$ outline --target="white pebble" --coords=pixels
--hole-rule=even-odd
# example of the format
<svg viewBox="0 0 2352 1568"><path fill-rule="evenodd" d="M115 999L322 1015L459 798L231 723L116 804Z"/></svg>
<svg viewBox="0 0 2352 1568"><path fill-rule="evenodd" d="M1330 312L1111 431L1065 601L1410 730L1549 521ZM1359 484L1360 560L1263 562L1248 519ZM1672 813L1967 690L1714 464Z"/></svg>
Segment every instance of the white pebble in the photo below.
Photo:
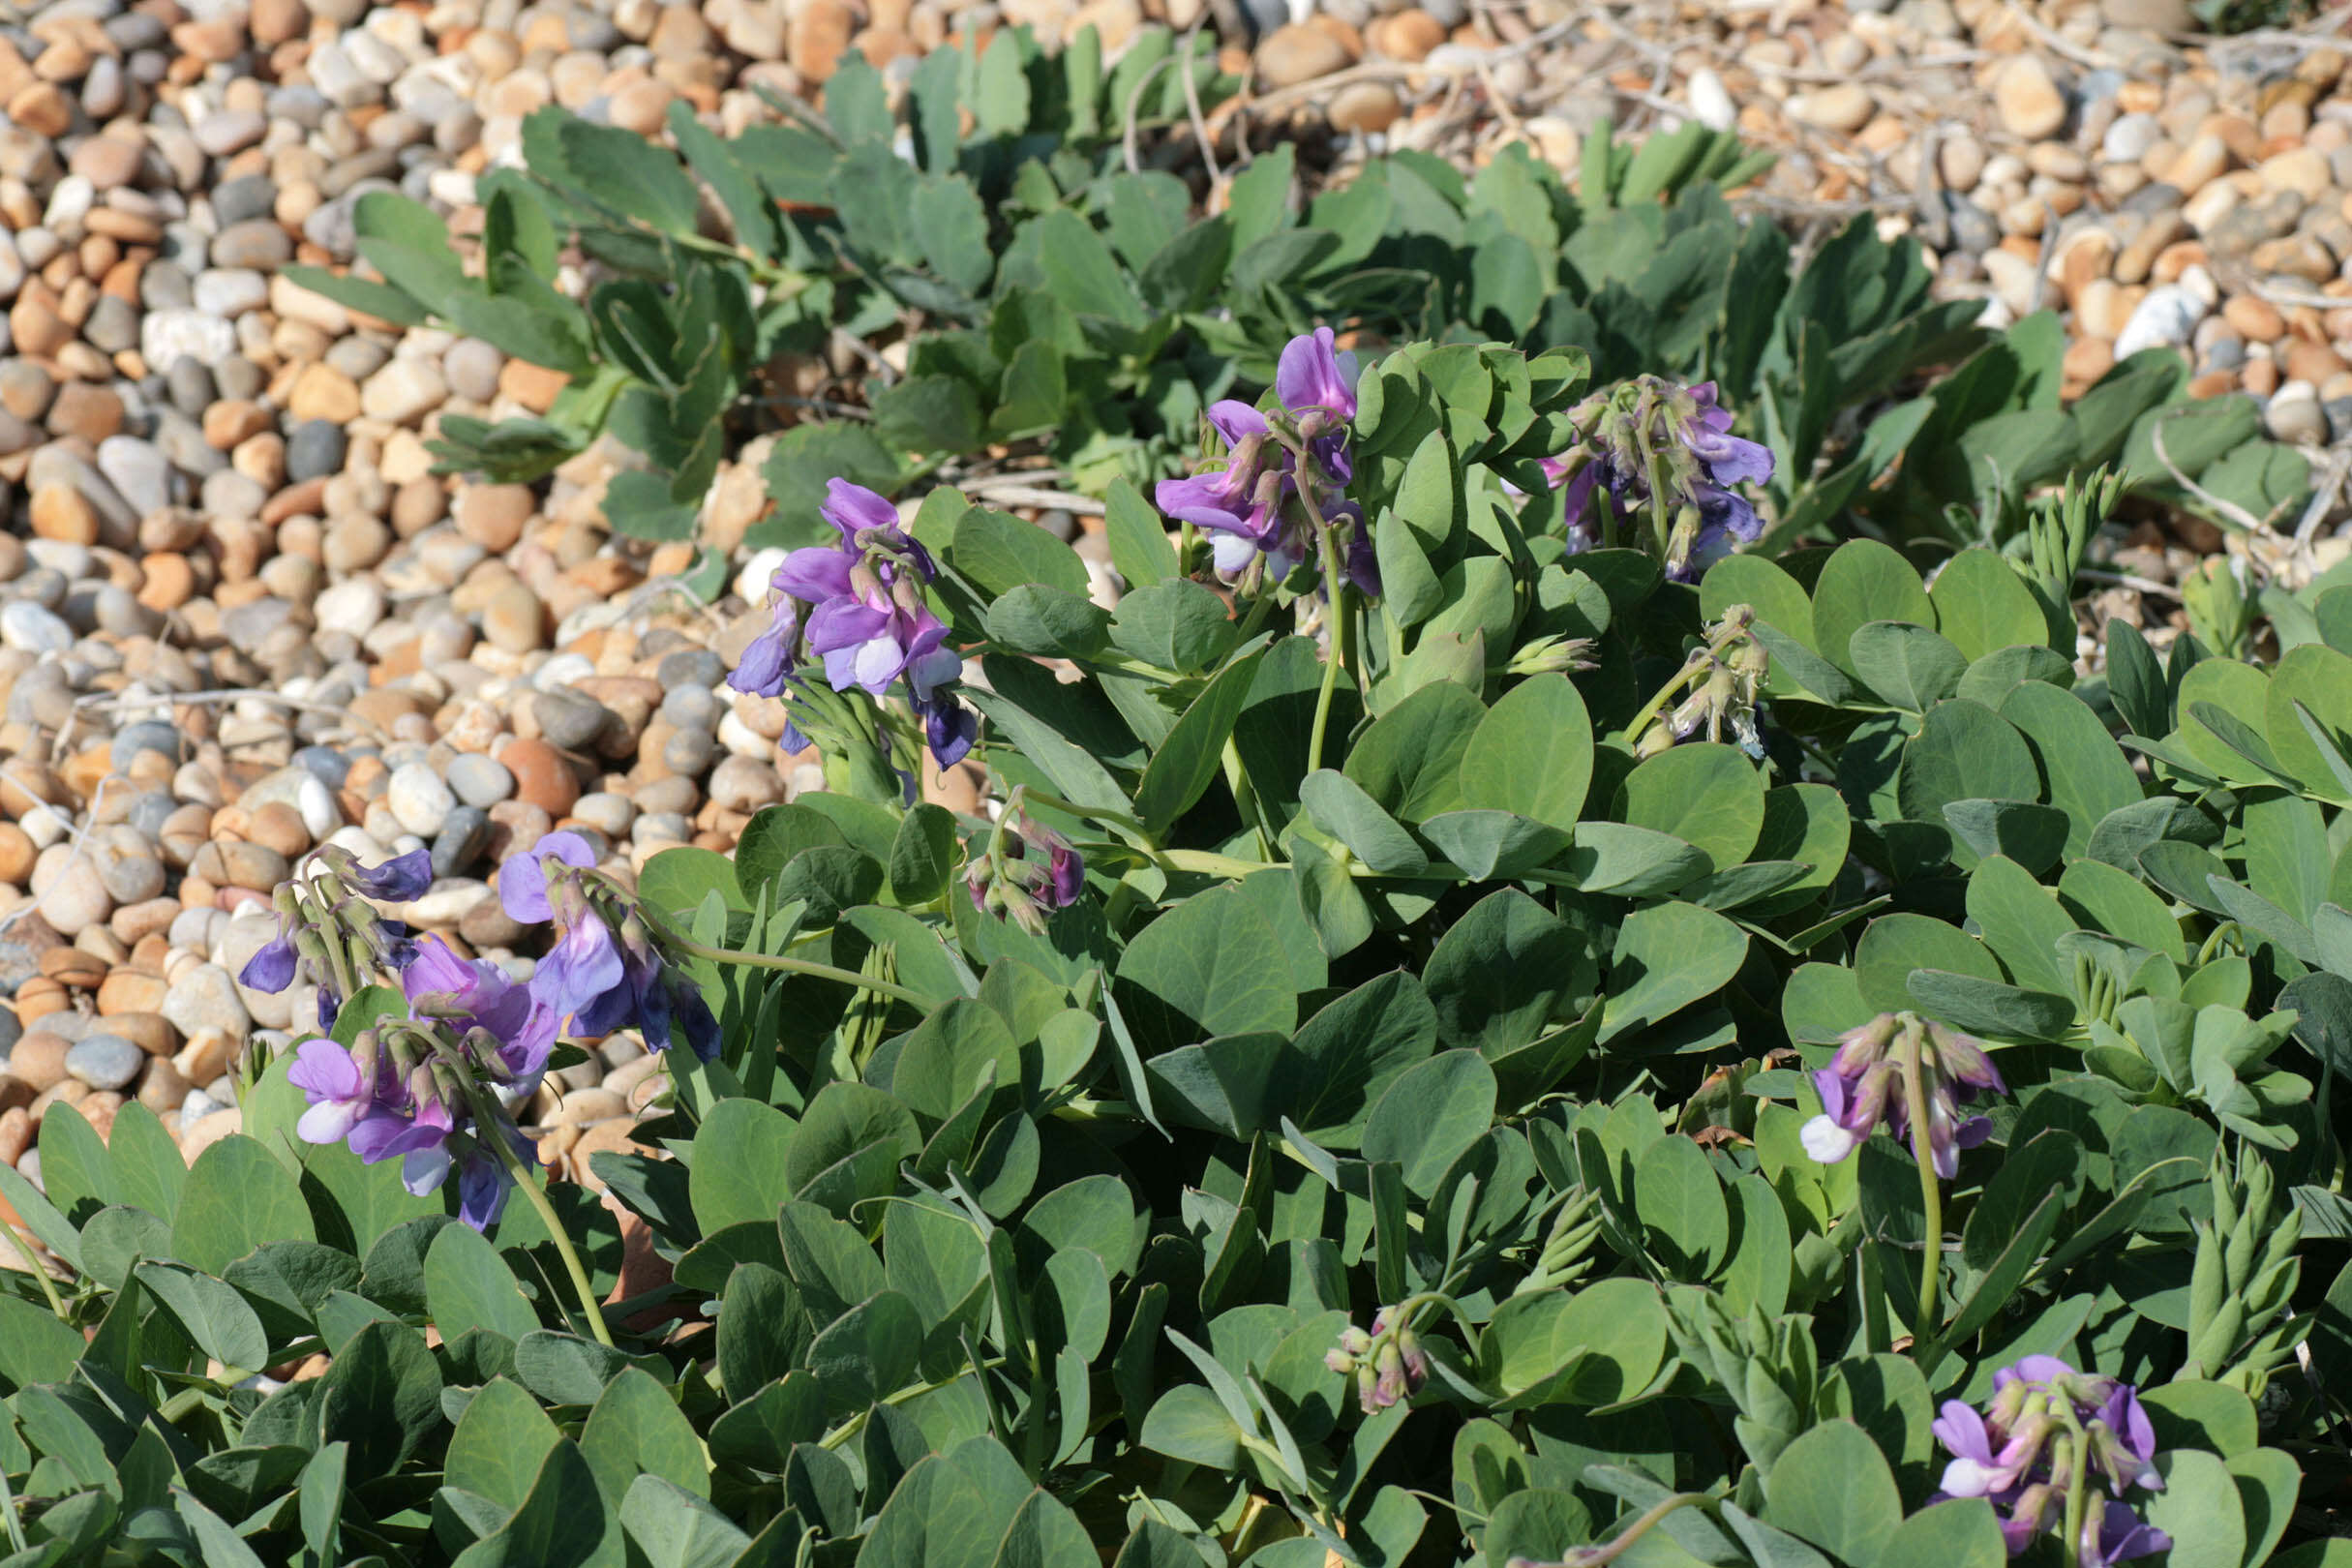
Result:
<svg viewBox="0 0 2352 1568"><path fill-rule="evenodd" d="M2207 309L2192 291L2176 283L2152 289L2128 318L2115 345L2115 357L2120 361L2148 347L2180 346L2188 342L2198 322L2207 315Z"/></svg>

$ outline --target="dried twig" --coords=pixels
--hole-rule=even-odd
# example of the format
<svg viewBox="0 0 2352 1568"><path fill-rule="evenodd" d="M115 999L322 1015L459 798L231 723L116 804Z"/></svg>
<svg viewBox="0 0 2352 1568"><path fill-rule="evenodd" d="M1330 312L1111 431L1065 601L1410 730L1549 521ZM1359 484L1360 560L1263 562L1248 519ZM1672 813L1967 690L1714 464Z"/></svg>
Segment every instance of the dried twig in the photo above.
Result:
<svg viewBox="0 0 2352 1568"><path fill-rule="evenodd" d="M2089 69L2097 70L2115 69L2117 62L2104 52L2075 45L2046 26L2013 0L2008 0L2005 10L2046 48Z"/></svg>
<svg viewBox="0 0 2352 1568"><path fill-rule="evenodd" d="M1017 483L1001 483L982 480L962 487L1003 504L1065 510L1076 515L1101 516L1106 514L1106 505L1102 500L1080 494Z"/></svg>

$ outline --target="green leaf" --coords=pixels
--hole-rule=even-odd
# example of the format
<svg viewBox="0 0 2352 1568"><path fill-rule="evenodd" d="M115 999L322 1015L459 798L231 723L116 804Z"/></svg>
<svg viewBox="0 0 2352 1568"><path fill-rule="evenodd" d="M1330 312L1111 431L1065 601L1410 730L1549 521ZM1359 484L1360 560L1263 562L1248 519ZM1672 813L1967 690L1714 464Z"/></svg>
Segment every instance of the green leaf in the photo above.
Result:
<svg viewBox="0 0 2352 1568"><path fill-rule="evenodd" d="M874 430L887 441L914 453L961 454L980 444L983 426L978 394L967 382L949 376L908 377L870 399Z"/></svg>
<svg viewBox="0 0 2352 1568"><path fill-rule="evenodd" d="M562 1437L554 1423L528 1392L507 1377L495 1378L475 1392L458 1420L442 1459L446 1483L486 1498L511 1512L524 1504L548 1454Z"/></svg>
<svg viewBox="0 0 2352 1568"><path fill-rule="evenodd" d="M1445 931L1423 973L1440 1038L1450 1044L1472 1047L1491 1059L1536 1040L1564 997L1585 993L1594 980L1595 966L1583 936L1523 891L1508 888L1487 895Z"/></svg>
<svg viewBox="0 0 2352 1568"><path fill-rule="evenodd" d="M1134 590L1120 599L1111 635L1121 650L1142 661L1181 675L1209 669L1224 656L1238 639L1238 628L1221 598L1204 585L1174 577Z"/></svg>
<svg viewBox="0 0 2352 1568"><path fill-rule="evenodd" d="M441 1375L420 1334L397 1322L379 1320L366 1324L336 1349L316 1397L321 1441L349 1440L353 1474L367 1478L388 1475L444 1424L440 1402Z"/></svg>
<svg viewBox="0 0 2352 1568"><path fill-rule="evenodd" d="M1939 631L1972 663L2010 645L2043 645L2048 631L2041 609L2016 569L1997 552L1980 548L1965 550L1944 564L1929 591Z"/></svg>
<svg viewBox="0 0 2352 1568"><path fill-rule="evenodd" d="M1139 1044L1152 1052L1215 1037L1271 1031L1287 1035L1296 1021L1296 996L1286 968L1268 961L1281 948L1276 930L1237 887L1226 887L1194 896L1158 918L1134 937L1119 960L1116 973L1122 1007Z"/></svg>
<svg viewBox="0 0 2352 1568"><path fill-rule="evenodd" d="M1004 513L976 506L963 515L946 551L948 564L970 580L982 593L992 598L1033 582L1084 597L1090 586L1083 563L1070 547L1038 526Z"/></svg>
<svg viewBox="0 0 2352 1568"><path fill-rule="evenodd" d="M1355 739L1342 770L1393 817L1409 826L1461 804L1461 761L1487 710L1474 694L1453 682L1439 681L1415 690Z"/></svg>
<svg viewBox="0 0 2352 1568"><path fill-rule="evenodd" d="M1224 666L1188 707L1148 765L1135 794L1135 815L1156 833L1166 827L1198 800L1218 775L1223 748L1247 700L1258 662L1264 656L1262 648Z"/></svg>
<svg viewBox="0 0 2352 1568"><path fill-rule="evenodd" d="M1850 644L1856 630L1871 622L1907 622L1927 628L1935 625L1935 611L1916 571L1894 551L1873 540L1854 539L1838 548L1824 566L1813 589L1814 647L1848 675L1861 680L1863 674L1854 664Z"/></svg>
<svg viewBox="0 0 2352 1568"><path fill-rule="evenodd" d="M1569 829L1576 826L1592 771L1592 738L1589 718L1582 697L1565 676L1537 676L1512 688L1487 712L1468 739L1460 762L1461 799L1467 808L1504 810L1532 821Z"/></svg>
<svg viewBox="0 0 2352 1568"><path fill-rule="evenodd" d="M609 1511L580 1448L568 1440L558 1440L547 1453L524 1503L498 1530L467 1548L455 1558L455 1568L580 1568L604 1554Z"/></svg>
<svg viewBox="0 0 2352 1568"><path fill-rule="evenodd" d="M1909 712L1920 713L1952 692L1967 670L1968 658L1952 644L1925 626L1888 620L1867 622L1851 633L1848 658L1854 673L1864 685L1893 707Z"/></svg>
<svg viewBox="0 0 2352 1568"><path fill-rule="evenodd" d="M1953 1498L1931 1506L1906 1519L1873 1560L1878 1568L2002 1568L2008 1558L1998 1519L1990 1503L1981 1498Z"/></svg>
<svg viewBox="0 0 2352 1568"><path fill-rule="evenodd" d="M1399 1163L1407 1190L1428 1198L1459 1157L1487 1132L1493 1121L1496 1098L1495 1076L1483 1056L1473 1050L1456 1049L1432 1057L1397 1078L1373 1108L1364 1134L1363 1152L1366 1160Z"/></svg>
<svg viewBox="0 0 2352 1568"><path fill-rule="evenodd" d="M434 1320L445 1339L453 1339L469 1329L483 1328L515 1342L541 1326L536 1312L524 1297L515 1277L496 1249L478 1232L463 1223L443 1227L435 1237L425 1258L425 1281L428 1302Z"/></svg>
<svg viewBox="0 0 2352 1568"><path fill-rule="evenodd" d="M1428 859L1412 836L1348 776L1325 768L1309 776L1301 785L1301 800L1317 825L1342 841L1358 859L1376 872L1410 875L1427 868Z"/></svg>
<svg viewBox="0 0 2352 1568"><path fill-rule="evenodd" d="M1653 1141L1638 1160L1634 1174L1634 1206L1646 1236L1648 1251L1675 1278L1694 1283L1707 1280L1728 1255L1732 1239L1730 1215L1719 1180L1696 1141L1671 1134Z"/></svg>
<svg viewBox="0 0 2352 1568"><path fill-rule="evenodd" d="M1894 1540L1902 1524L1902 1507L1893 1477L1878 1446L1860 1428L1848 1420L1829 1420L1809 1429L1784 1449L1765 1479L1765 1522L1787 1530L1851 1563L1875 1563Z"/></svg>
<svg viewBox="0 0 2352 1568"><path fill-rule="evenodd" d="M1106 494L1106 533L1113 566L1131 591L1148 588L1178 576L1179 565L1172 543L1168 539L1163 518L1140 494L1132 483L1123 478L1114 482Z"/></svg>
<svg viewBox="0 0 2352 1568"><path fill-rule="evenodd" d="M631 1367L622 1370L605 1388L580 1432L581 1451L608 1495L629 1491L632 1476L651 1476L695 1497L710 1495L709 1464L700 1438L670 1391L643 1369Z"/></svg>
<svg viewBox="0 0 2352 1568"><path fill-rule="evenodd" d="M1704 875L1739 866L1756 848L1765 815L1765 793L1762 774L1737 747L1702 741L1679 743L1639 764L1625 779L1622 818L1627 825L1667 834L1699 850L1705 859Z"/></svg>
<svg viewBox="0 0 2352 1568"><path fill-rule="evenodd" d="M907 219L917 246L933 273L975 296L984 289L994 269L994 256L988 243L988 217L975 189L960 173L928 178L916 185Z"/></svg>
<svg viewBox="0 0 2352 1568"><path fill-rule="evenodd" d="M234 1287L210 1275L169 1262L143 1262L136 1267L139 1280L176 1317L196 1347L227 1368L247 1373L259 1372L269 1361L268 1341L258 1316Z"/></svg>
<svg viewBox="0 0 2352 1568"><path fill-rule="evenodd" d="M172 1233L175 1256L205 1273L217 1274L263 1243L286 1239L317 1240L309 1211L292 1176L258 1141L233 1134L204 1150L192 1167Z"/></svg>
<svg viewBox="0 0 2352 1568"><path fill-rule="evenodd" d="M2156 1468L2164 1481L2162 1491L2138 1495L2132 1499L2147 1522L2172 1538L2170 1562L2230 1564L2246 1561L2247 1529L2243 1502L2229 1467L2215 1455L2186 1448L2157 1454Z"/></svg>
<svg viewBox="0 0 2352 1568"><path fill-rule="evenodd" d="M115 1177L114 1189L121 1202L145 1210L167 1223L175 1218L188 1174L187 1161L154 1113L135 1100L118 1107L106 1143Z"/></svg>
<svg viewBox="0 0 2352 1568"><path fill-rule="evenodd" d="M1717 992L1736 975L1749 950L1749 934L1724 917L1689 904L1668 903L1635 911L1620 925L1610 968L1609 992L1599 1040L1603 1042L1654 1023Z"/></svg>

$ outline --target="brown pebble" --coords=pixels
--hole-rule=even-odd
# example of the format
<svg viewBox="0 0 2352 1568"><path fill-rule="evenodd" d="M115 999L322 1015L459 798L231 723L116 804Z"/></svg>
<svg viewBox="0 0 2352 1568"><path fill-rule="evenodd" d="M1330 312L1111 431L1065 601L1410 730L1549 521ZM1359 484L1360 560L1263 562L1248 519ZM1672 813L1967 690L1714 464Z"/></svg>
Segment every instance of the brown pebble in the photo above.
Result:
<svg viewBox="0 0 2352 1568"><path fill-rule="evenodd" d="M560 752L541 739L516 739L499 753L498 759L516 778L516 798L555 818L567 814L578 799L581 786L570 763Z"/></svg>
<svg viewBox="0 0 2352 1568"><path fill-rule="evenodd" d="M72 1043L60 1036L36 1029L19 1039L11 1051L8 1067L11 1073L32 1087L36 1094L45 1091L65 1079L65 1057Z"/></svg>

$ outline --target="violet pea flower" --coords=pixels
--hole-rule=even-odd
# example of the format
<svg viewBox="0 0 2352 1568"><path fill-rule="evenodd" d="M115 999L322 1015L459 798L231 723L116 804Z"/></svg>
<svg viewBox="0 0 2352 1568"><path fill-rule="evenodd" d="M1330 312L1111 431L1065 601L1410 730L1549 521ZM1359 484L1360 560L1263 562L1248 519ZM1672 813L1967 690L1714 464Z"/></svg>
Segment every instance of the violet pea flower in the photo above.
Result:
<svg viewBox="0 0 2352 1568"><path fill-rule="evenodd" d="M1324 429L1310 437L1309 445L1331 482L1343 485L1352 479L1352 463L1346 448L1346 436L1359 407L1347 371L1353 355L1344 363L1336 349L1335 332L1326 326L1291 339L1279 357L1275 386L1278 399L1293 416L1305 416L1310 409L1321 410L1336 429Z"/></svg>
<svg viewBox="0 0 2352 1568"><path fill-rule="evenodd" d="M282 923L279 934L256 950L240 972L238 978L241 983L255 990L273 994L286 990L295 980L300 961L292 933Z"/></svg>
<svg viewBox="0 0 2352 1568"><path fill-rule="evenodd" d="M585 838L570 830L544 834L532 848L511 854L502 861L498 878L501 906L509 917L522 923L534 923L551 920L546 859L551 858L564 865L581 869L593 869L597 856Z"/></svg>
<svg viewBox="0 0 2352 1568"><path fill-rule="evenodd" d="M430 889L433 877L430 850L421 848L389 859L375 867L364 867L353 863L346 874L354 889L368 897L386 902L404 903L419 898Z"/></svg>
<svg viewBox="0 0 2352 1568"><path fill-rule="evenodd" d="M297 1134L306 1142L322 1145L346 1141L366 1117L378 1113L377 1087L371 1072L364 1072L349 1051L330 1040L307 1040L296 1048L295 1062L288 1071L288 1081L303 1091L310 1105L297 1122Z"/></svg>

